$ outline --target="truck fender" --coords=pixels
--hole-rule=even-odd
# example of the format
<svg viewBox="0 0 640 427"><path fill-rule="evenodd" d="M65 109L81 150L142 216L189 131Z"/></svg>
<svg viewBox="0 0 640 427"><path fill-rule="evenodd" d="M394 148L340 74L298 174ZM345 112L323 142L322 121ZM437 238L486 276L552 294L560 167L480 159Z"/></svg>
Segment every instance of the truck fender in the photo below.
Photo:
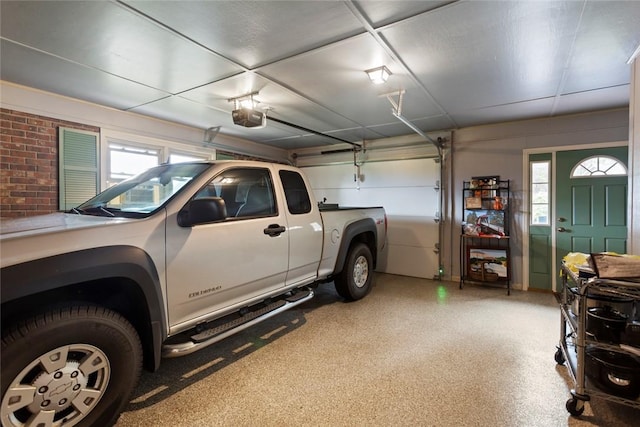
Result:
<svg viewBox="0 0 640 427"><path fill-rule="evenodd" d="M372 218L364 218L351 223L346 226L341 240L334 270L334 274L341 272L344 266L352 242L360 235L366 235L366 233L372 233L373 237L373 242L366 239L359 240L367 244L371 247L374 260L374 267L377 259L376 241L377 237L377 230L375 222Z"/></svg>
<svg viewBox="0 0 640 427"><path fill-rule="evenodd" d="M144 250L132 246L118 245L82 250L30 261L6 267L1 270L0 296L3 305L12 301L75 284L116 277L130 279L138 285L146 301L153 349L153 368L157 369L160 363L161 345L166 335L166 316L158 273L152 259Z"/></svg>

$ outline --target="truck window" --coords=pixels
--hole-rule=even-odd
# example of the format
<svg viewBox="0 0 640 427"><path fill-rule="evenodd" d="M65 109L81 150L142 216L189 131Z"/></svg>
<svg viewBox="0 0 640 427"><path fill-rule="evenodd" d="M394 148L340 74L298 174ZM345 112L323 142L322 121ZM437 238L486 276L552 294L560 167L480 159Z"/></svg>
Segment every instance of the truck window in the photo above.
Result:
<svg viewBox="0 0 640 427"><path fill-rule="evenodd" d="M228 217L250 217L275 215L277 211L275 201L272 180L268 169L256 168L234 168L226 170L218 175L201 190L194 198L216 196L224 199Z"/></svg>
<svg viewBox="0 0 640 427"><path fill-rule="evenodd" d="M300 174L294 171L282 170L279 173L283 186L288 209L291 214L303 214L311 211L311 204L308 191Z"/></svg>

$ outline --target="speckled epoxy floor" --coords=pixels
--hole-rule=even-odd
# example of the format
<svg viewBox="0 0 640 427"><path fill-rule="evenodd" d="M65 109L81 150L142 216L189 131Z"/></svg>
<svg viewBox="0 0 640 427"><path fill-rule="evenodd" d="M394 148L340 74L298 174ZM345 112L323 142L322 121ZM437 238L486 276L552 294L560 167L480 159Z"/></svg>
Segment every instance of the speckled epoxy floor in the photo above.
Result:
<svg viewBox="0 0 640 427"><path fill-rule="evenodd" d="M144 373L130 404L117 423L118 427L141 426L522 426L637 426L640 422L640 410L597 399L588 404L581 418L570 417L565 408L572 384L565 367L555 364L554 355L559 336L560 313L552 294L513 291L511 297L501 288L470 286L460 291L457 284L376 273L374 289L368 297L355 303L343 303L329 284L320 286L315 299L201 351L182 358L164 360L158 373Z"/></svg>

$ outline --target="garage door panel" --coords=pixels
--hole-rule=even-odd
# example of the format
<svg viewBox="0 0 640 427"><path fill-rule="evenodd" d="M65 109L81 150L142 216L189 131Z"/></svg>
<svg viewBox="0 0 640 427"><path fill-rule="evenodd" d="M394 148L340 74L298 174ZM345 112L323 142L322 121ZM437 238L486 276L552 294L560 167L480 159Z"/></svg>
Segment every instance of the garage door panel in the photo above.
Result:
<svg viewBox="0 0 640 427"><path fill-rule="evenodd" d="M438 225L433 218L429 218L416 216L406 216L390 215L388 218L388 229L387 240L390 245L406 246L411 247L420 247L435 248L435 242L433 236L438 236Z"/></svg>
<svg viewBox="0 0 640 427"><path fill-rule="evenodd" d="M435 250L439 237L439 225L435 221L438 211L440 193L437 185L440 173L439 164L432 159L414 159L397 161L382 161L366 163L359 168L362 179L359 183L354 180L355 166L348 164L305 167L316 200L339 204L341 206L384 206L388 219L387 246L379 261L378 271L417 277L432 278L439 273L438 256Z"/></svg>
<svg viewBox="0 0 640 427"><path fill-rule="evenodd" d="M360 173L363 177L361 186L368 187L399 187L408 188L417 185L416 178L420 180L420 185L435 186L440 178L439 173L439 166L434 159L416 159L399 161L366 163L360 167Z"/></svg>
<svg viewBox="0 0 640 427"><path fill-rule="evenodd" d="M438 269L438 255L431 249L392 245L389 245L386 261L385 270L377 269L386 273L425 278L430 279L437 275Z"/></svg>
<svg viewBox="0 0 640 427"><path fill-rule="evenodd" d="M360 166L359 170L361 178L360 188L412 187L419 183L424 186L435 187L440 178L439 164L432 159L415 159L411 160L366 163ZM355 166L351 164L338 164L303 168L307 176L312 182L316 182L324 188L356 188L354 177L356 170Z"/></svg>
<svg viewBox="0 0 640 427"><path fill-rule="evenodd" d="M437 217L438 199L438 193L432 189L428 188L413 188L399 188L355 189L314 189L313 191L317 201L321 201L326 197L326 203L337 203L341 206L383 206L387 215L427 216L433 218Z"/></svg>

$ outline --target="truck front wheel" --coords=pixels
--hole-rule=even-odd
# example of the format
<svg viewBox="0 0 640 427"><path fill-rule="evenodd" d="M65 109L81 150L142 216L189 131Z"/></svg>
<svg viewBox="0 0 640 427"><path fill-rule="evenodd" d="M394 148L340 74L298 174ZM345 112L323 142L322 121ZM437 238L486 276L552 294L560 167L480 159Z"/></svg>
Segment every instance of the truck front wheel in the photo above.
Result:
<svg viewBox="0 0 640 427"><path fill-rule="evenodd" d="M371 288L373 272L373 260L369 247L363 243L356 243L350 249L343 270L335 279L335 283L336 289L339 295L349 301L359 300L368 294Z"/></svg>
<svg viewBox="0 0 640 427"><path fill-rule="evenodd" d="M127 403L140 375L142 360L142 351L139 338L134 328L119 314L100 307L85 305L76 305L50 311L22 322L8 330L2 337L2 399L0 409L0 416L3 427L12 427L32 425L64 427L77 426L106 426L114 424L120 412Z"/></svg>

